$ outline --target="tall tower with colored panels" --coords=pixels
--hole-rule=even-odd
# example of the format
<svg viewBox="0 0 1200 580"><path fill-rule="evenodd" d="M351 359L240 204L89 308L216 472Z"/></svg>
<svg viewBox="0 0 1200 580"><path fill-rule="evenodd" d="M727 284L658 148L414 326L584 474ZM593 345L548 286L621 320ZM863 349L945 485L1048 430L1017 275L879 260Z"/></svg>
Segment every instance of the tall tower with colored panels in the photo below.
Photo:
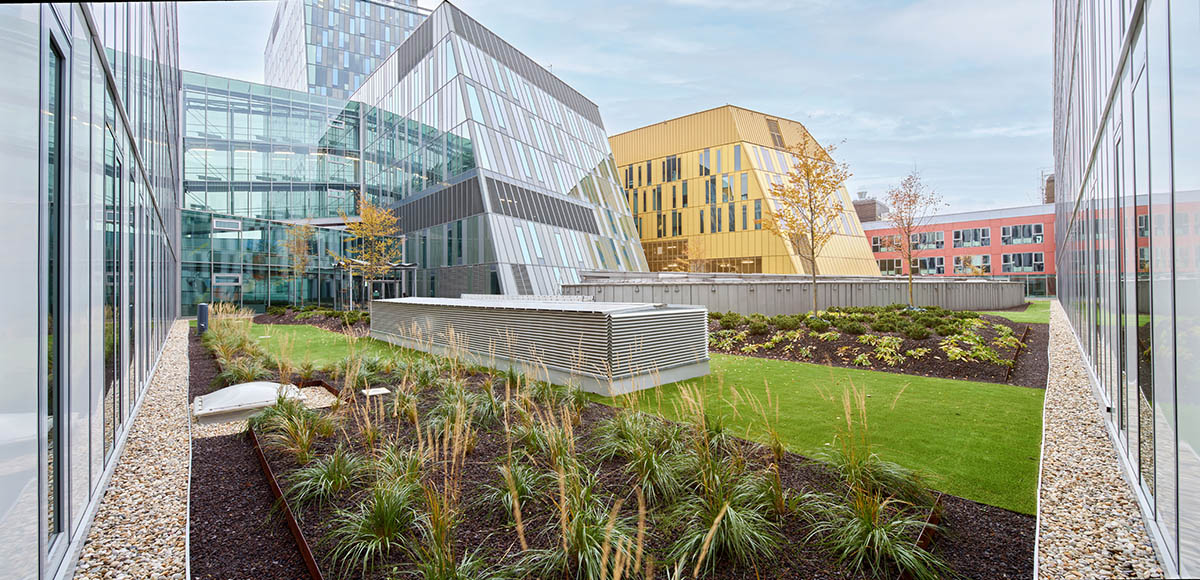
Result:
<svg viewBox="0 0 1200 580"><path fill-rule="evenodd" d="M779 207L770 194L772 184L783 183L793 162L787 147L815 140L801 123L729 105L673 119L612 136L610 142L628 202L638 228L650 270L655 271L809 274L809 267L788 242L766 228L766 218ZM817 258L818 275L879 275L879 270L846 190L839 192L844 210L836 223L836 232Z"/></svg>

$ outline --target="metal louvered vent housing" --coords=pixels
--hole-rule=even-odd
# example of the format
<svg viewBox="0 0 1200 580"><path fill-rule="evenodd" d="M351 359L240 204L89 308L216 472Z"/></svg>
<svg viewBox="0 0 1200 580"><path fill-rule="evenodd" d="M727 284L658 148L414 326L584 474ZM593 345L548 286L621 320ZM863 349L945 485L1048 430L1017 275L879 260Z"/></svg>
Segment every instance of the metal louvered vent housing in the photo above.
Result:
<svg viewBox="0 0 1200 580"><path fill-rule="evenodd" d="M532 378L576 386L607 397L705 375L710 371L707 344L707 311L704 307L666 304L548 301L532 299L406 298L371 302L371 337L398 345L503 370L516 368Z"/></svg>

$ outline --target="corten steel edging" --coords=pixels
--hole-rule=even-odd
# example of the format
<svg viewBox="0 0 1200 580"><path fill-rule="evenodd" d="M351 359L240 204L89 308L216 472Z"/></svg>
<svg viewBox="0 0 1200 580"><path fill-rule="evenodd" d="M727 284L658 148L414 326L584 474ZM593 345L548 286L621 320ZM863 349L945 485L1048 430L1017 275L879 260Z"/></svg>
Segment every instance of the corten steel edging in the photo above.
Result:
<svg viewBox="0 0 1200 580"><path fill-rule="evenodd" d="M302 388L316 386L322 387L335 396L340 396L340 389L331 385L323 379L315 379L313 380L300 380L295 383L297 387Z"/></svg>
<svg viewBox="0 0 1200 580"><path fill-rule="evenodd" d="M940 523L941 517L941 506L944 493L939 492L927 517L925 523L914 544L918 549L927 549L937 532L936 526ZM911 576L906 573L902 572L897 576L898 580L911 580Z"/></svg>
<svg viewBox="0 0 1200 580"><path fill-rule="evenodd" d="M283 516L291 532L307 568L312 580L325 580L323 576L306 539L283 493L263 452L254 429L250 427L247 432L264 473L267 479L273 495L280 504Z"/></svg>
<svg viewBox="0 0 1200 580"><path fill-rule="evenodd" d="M1005 382L1008 383L1012 371L1021 352L1021 349L1025 342L1031 329L1031 326L1027 324L1019 340L1019 345L1016 350L1012 359L1013 365L1009 366L1006 372Z"/></svg>

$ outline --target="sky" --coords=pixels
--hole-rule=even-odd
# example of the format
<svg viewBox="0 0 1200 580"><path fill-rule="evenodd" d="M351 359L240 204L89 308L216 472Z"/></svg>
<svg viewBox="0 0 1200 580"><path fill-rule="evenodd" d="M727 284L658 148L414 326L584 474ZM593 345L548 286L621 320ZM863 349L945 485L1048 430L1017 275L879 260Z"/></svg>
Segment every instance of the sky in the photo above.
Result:
<svg viewBox="0 0 1200 580"><path fill-rule="evenodd" d="M729 103L802 122L822 144L839 144L836 156L854 172L847 189L879 197L914 169L949 204L944 213L1040 203L1041 174L1052 169L1052 6L1043 0L569 0L456 0L456 5L599 105L609 135ZM183 2L179 11L182 67L262 83L262 56L275 7L275 2Z"/></svg>

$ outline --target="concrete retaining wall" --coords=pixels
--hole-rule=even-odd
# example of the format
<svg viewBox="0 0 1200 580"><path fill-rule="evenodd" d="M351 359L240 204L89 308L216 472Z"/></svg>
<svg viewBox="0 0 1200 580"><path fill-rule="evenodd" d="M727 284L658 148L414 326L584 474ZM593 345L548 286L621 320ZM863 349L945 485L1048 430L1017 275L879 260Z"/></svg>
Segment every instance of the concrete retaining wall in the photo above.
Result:
<svg viewBox="0 0 1200 580"><path fill-rule="evenodd" d="M640 302L700 305L711 311L735 311L743 314L760 313L767 315L803 313L811 309L811 285L808 279L797 276L629 274L590 273L578 284L563 285L563 294L589 296L598 302ZM1025 302L1025 284L1019 281L1015 282L941 278L934 280L914 280L914 303L920 306L939 306L954 310L993 310L1019 306ZM834 306L883 306L895 303L907 303L908 287L905 279L857 278L818 278L817 289L818 309Z"/></svg>

